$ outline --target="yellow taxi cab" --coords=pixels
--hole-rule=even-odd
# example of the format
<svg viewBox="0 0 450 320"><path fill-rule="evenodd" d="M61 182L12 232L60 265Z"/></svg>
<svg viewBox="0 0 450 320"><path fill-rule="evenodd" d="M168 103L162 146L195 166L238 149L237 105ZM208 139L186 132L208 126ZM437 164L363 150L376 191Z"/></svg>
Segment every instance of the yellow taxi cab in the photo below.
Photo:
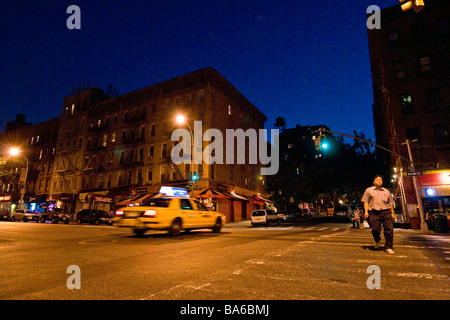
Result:
<svg viewBox="0 0 450 320"><path fill-rule="evenodd" d="M213 232L219 232L226 222L226 218L224 214L208 210L202 203L195 199L190 198L186 189L169 187L161 187L160 192L157 194L144 200L141 206L119 208L115 213L114 226L132 228L136 235L142 235L148 230L167 230L171 236L177 236L184 230L211 228Z"/></svg>

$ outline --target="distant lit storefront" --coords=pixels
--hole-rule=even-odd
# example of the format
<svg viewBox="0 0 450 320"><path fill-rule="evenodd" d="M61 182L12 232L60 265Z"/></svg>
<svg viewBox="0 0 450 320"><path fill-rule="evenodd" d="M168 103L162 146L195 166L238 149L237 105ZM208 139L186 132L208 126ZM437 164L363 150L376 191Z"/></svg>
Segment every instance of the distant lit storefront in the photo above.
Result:
<svg viewBox="0 0 450 320"><path fill-rule="evenodd" d="M433 170L429 171L425 171L423 175L418 177L418 181L421 194L423 201L424 211L427 213L431 211L433 213L445 213L450 221L450 170Z"/></svg>

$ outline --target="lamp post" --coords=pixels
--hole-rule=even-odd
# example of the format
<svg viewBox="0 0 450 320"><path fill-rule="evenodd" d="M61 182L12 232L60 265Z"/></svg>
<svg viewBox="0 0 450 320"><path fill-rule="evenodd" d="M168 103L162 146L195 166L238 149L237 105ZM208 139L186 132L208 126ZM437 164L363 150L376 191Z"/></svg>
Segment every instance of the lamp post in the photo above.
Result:
<svg viewBox="0 0 450 320"><path fill-rule="evenodd" d="M29 163L27 157L22 154L21 150L15 147L14 147L9 150L9 152L10 156L14 157L21 156L25 159L26 163L26 167L24 175L20 174L19 182L22 182L23 184L21 188L20 197L20 209L22 209L23 208L24 196L26 188L26 182L28 173Z"/></svg>
<svg viewBox="0 0 450 320"><path fill-rule="evenodd" d="M191 128L184 115L180 114L178 115L177 115L175 119L177 124L181 125L186 124L189 129L191 137L190 145L191 149L190 169L190 180L192 180L192 176L194 167L193 161L194 163L193 154L194 145L193 142L194 136Z"/></svg>

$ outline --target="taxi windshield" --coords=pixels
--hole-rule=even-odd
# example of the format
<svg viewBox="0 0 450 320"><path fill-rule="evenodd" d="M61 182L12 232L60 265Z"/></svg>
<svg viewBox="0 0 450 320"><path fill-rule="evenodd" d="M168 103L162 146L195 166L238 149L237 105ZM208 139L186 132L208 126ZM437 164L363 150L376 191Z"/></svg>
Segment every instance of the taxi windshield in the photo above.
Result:
<svg viewBox="0 0 450 320"><path fill-rule="evenodd" d="M168 198L147 198L142 202L142 206L159 207L169 207L170 201L172 199Z"/></svg>

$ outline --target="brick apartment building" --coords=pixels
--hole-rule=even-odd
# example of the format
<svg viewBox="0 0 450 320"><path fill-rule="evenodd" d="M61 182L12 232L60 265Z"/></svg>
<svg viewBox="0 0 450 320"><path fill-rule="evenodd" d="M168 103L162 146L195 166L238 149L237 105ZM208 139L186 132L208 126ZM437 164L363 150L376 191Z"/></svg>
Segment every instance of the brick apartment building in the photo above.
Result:
<svg viewBox="0 0 450 320"><path fill-rule="evenodd" d="M25 123L25 115L18 115L16 120L8 122L6 126L5 132L0 135L0 155L7 155L4 159L10 162L4 168L12 169L14 173L3 172L0 183L0 197L3 196L0 201L0 210L10 208L12 204L18 204L21 185L19 182L19 173L21 168L26 169L28 161L27 185L24 200L32 209L37 204L45 202L49 194L56 148L60 119L59 117L34 125ZM8 155L9 149L15 147L21 149L21 154L14 159Z"/></svg>
<svg viewBox="0 0 450 320"><path fill-rule="evenodd" d="M64 99L61 118L53 120L52 147L43 148L45 156L50 156L53 162L44 163L34 155L31 161L34 170L47 172L27 181L34 191L31 196L38 195L45 196L47 202L56 202L59 206L72 213L84 208L98 208L109 212L114 209L117 201L127 196L142 193L156 193L162 185L185 187L191 190L191 195L202 199L206 204L227 215L228 222L247 219L254 208L266 205L267 200L264 196L264 181L260 175L260 164L205 164L194 164L192 170L190 164L176 164L172 162L171 153L174 143L171 139L172 132L178 128L194 128L194 121L202 121L202 133L211 128L219 129L225 138L225 129L263 129L266 116L262 113L213 68L206 68L118 96L107 95L103 90L95 86L81 89ZM31 134L30 130L48 126L44 123L33 126L27 126L10 131L26 137L27 145L36 149L36 133ZM174 120L178 114L183 114L188 124L180 125ZM192 171L198 174L197 183L192 183ZM203 140L203 150L211 142ZM39 144L44 141L41 134Z"/></svg>
<svg viewBox="0 0 450 320"><path fill-rule="evenodd" d="M425 213L430 211L450 214L450 208L450 93L450 2L446 0L428 0L420 13L414 11L402 12L400 5L381 10L381 28L368 31L374 98L373 113L377 143L409 160L409 154L405 141L409 139L415 172L422 171L423 175L418 177L418 188ZM412 169L407 161L389 153L380 152L380 156L391 165L391 173L399 175L397 195L403 206L405 217L411 219L411 223L415 228L420 218L416 210L418 202L411 176L406 173Z"/></svg>

